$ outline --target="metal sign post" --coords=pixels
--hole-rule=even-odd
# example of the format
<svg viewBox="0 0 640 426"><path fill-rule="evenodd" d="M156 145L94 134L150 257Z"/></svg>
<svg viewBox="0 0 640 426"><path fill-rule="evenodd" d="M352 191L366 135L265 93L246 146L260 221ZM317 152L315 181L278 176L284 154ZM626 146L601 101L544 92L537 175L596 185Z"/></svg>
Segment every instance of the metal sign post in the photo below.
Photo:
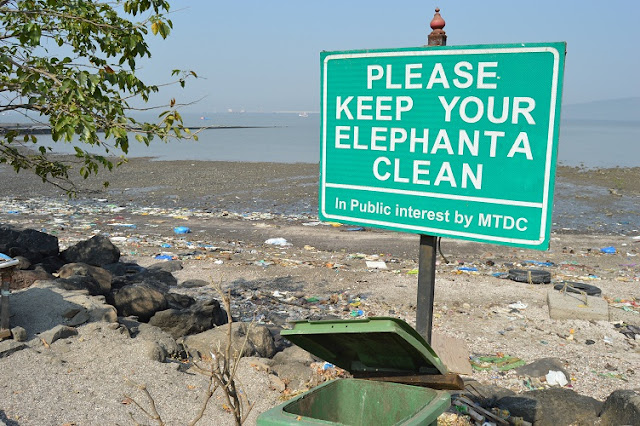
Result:
<svg viewBox="0 0 640 426"><path fill-rule="evenodd" d="M416 329L426 340L431 345L435 284L437 237L435 236L420 234L419 265L416 313ZM445 22L439 13L440 9L436 7L434 17L430 24L432 31L428 36L428 42L427 46L445 46L447 37L444 30Z"/></svg>

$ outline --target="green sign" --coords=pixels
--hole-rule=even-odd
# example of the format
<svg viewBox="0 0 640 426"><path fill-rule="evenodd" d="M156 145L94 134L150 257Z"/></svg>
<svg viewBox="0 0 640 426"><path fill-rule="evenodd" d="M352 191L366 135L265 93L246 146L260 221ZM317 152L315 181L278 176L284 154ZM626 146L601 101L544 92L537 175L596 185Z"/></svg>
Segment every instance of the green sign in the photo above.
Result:
<svg viewBox="0 0 640 426"><path fill-rule="evenodd" d="M539 249L548 249L552 210L565 50L565 43L492 45L330 52L321 53L321 145L319 207L321 220L358 224L403 231Z"/></svg>

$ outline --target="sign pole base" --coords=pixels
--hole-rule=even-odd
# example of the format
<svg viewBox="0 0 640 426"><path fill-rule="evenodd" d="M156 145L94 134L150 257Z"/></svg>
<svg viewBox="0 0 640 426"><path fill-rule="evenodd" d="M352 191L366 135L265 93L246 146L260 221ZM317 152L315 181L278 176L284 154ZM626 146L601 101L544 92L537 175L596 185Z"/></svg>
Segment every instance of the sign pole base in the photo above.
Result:
<svg viewBox="0 0 640 426"><path fill-rule="evenodd" d="M433 311L435 284L436 260L437 237L428 235L420 235L419 264L417 300L416 325L416 329L424 338L431 345Z"/></svg>

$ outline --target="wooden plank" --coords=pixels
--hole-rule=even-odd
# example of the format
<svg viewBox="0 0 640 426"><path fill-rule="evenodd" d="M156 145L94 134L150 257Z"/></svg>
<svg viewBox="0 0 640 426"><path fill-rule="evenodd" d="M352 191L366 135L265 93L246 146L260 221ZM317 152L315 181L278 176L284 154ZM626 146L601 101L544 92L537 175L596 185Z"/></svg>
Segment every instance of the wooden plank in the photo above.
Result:
<svg viewBox="0 0 640 426"><path fill-rule="evenodd" d="M440 390L464 390L464 383L458 374L451 373L443 375L401 375L397 376L391 375L372 375L357 377L363 379L404 384L416 386L427 387Z"/></svg>

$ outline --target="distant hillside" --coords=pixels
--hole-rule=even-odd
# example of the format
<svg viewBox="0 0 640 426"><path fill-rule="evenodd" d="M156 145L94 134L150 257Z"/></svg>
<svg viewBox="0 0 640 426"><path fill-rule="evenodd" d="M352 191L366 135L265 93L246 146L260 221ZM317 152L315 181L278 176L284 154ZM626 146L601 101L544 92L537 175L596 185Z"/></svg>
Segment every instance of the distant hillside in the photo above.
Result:
<svg viewBox="0 0 640 426"><path fill-rule="evenodd" d="M562 105L562 118L566 120L600 120L629 121L640 122L640 97L634 97L630 98L626 98L606 100L577 104Z"/></svg>

